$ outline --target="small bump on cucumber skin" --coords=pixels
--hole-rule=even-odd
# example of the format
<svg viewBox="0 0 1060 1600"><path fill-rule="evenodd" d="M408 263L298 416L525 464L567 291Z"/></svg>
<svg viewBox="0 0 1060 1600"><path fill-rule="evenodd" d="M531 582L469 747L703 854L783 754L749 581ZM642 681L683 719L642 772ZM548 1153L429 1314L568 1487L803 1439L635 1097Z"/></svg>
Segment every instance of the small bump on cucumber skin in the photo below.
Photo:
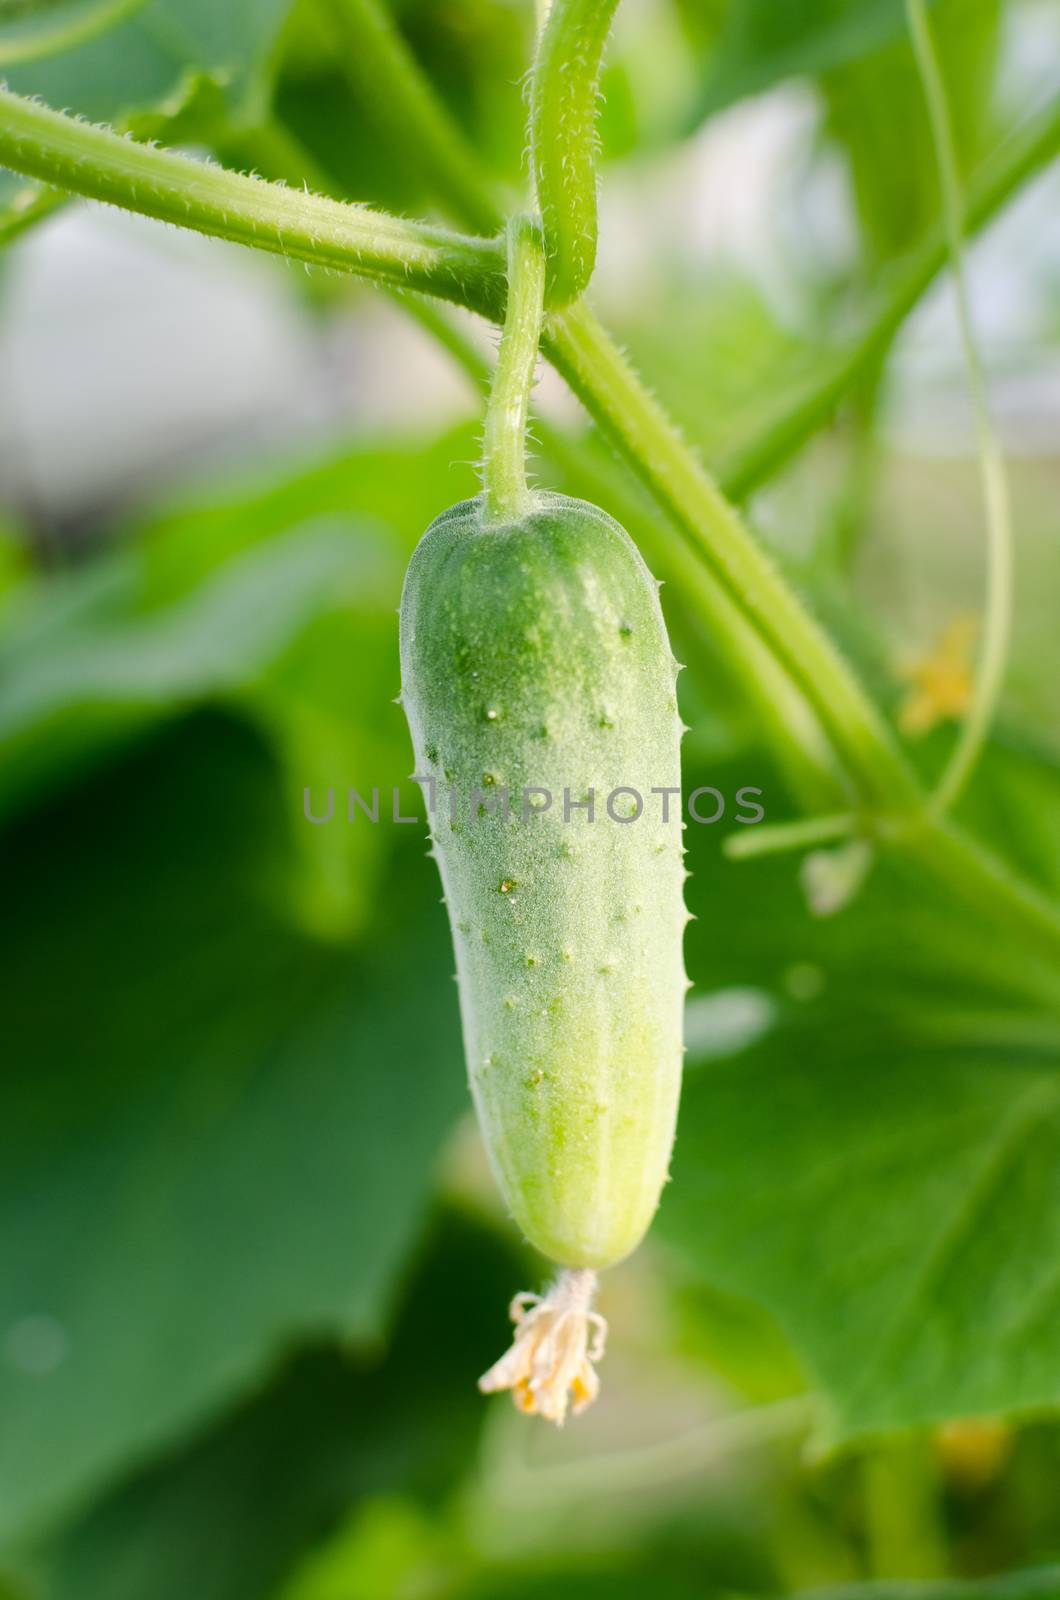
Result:
<svg viewBox="0 0 1060 1600"><path fill-rule="evenodd" d="M684 910L679 813L665 825L652 787L678 786L680 726L675 696L676 672L653 582L625 531L599 508L541 493L519 523L484 527L478 499L452 507L432 524L413 557L402 603L402 688L419 765L439 783L433 833L456 945L469 1079L491 1159L514 1217L535 1247L567 1267L603 1267L630 1253L650 1223L668 1168L680 1081ZM511 821L494 812L450 826L448 790L464 805L485 774L502 775L513 801ZM622 823L606 815L607 796L621 786L638 790L645 802L639 819ZM552 791L552 808L524 822L519 811L524 786ZM563 791L579 801L595 789L595 821L576 809L563 821Z"/></svg>

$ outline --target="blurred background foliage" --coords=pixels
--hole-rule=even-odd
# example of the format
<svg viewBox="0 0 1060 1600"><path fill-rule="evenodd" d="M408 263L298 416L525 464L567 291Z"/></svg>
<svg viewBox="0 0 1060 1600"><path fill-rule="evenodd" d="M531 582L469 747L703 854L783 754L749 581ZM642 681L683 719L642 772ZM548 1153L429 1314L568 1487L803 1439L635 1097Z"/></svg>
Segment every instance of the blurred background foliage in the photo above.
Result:
<svg viewBox="0 0 1060 1600"><path fill-rule="evenodd" d="M4 898L0 1192L0 1594L23 1600L529 1600L533 1597L1007 1597L1060 1595L1060 1035L1054 983L902 865L835 852L733 863L720 850L732 818L690 831L688 1076L673 1176L652 1239L603 1288L612 1331L603 1402L574 1428L549 1437L473 1387L506 1340L505 1301L541 1274L499 1209L466 1108L451 955L421 820L399 708L395 613L407 554L434 514L473 490L486 336L471 324L88 207L0 176L0 808ZM939 218L933 154L898 0L627 0L605 73L601 307L705 458L736 483L750 447L842 364ZM0 8L0 73L22 93L269 177L486 230L525 183L522 91L534 16L519 0L237 0L7 0ZM856 373L803 450L746 491L751 518L896 718L908 710L909 667L980 605L982 532L952 305L943 286ZM1041 886L1060 892L1060 686L1056 650L1060 381L1060 191L1055 167L1032 182L972 250L972 284L1016 499L1018 620L1002 720L962 810L967 824ZM702 617L679 550L555 380L541 379L540 481L594 498L626 520L658 573L682 658L687 785L760 786L770 820L796 814L804 797ZM1045 0L936 0L933 9L965 177L976 174L1058 90L1059 16ZM432 85L437 139L410 147L405 104L386 87L391 22ZM954 732L945 714L911 747L924 772L938 771ZM349 786L382 791L382 822L343 820ZM335 788L335 821L306 821L305 790L319 813Z"/></svg>

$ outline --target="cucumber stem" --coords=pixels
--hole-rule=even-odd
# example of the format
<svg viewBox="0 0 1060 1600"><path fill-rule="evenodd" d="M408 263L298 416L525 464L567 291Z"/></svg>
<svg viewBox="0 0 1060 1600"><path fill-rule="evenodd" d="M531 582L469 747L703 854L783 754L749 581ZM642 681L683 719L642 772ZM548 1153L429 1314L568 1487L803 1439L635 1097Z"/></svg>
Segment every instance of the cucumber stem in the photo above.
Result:
<svg viewBox="0 0 1060 1600"><path fill-rule="evenodd" d="M482 477L488 518L495 523L514 520L525 514L532 500L526 478L526 436L530 394L535 375L543 312L545 262L540 223L526 215L517 215L509 220L507 231L507 297L504 324L485 422Z"/></svg>

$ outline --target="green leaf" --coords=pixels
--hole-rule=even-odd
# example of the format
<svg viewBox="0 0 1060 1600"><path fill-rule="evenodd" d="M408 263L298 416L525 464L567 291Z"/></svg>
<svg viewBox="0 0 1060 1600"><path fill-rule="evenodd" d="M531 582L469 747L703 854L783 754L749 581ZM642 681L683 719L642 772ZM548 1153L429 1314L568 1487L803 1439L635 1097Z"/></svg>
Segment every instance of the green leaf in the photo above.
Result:
<svg viewBox="0 0 1060 1600"><path fill-rule="evenodd" d="M752 1053L689 1075L671 1185L661 1212L661 1229L708 1279L728 1291L756 1299L774 1313L829 1402L828 1436L834 1440L952 1416L1023 1412L1060 1404L1054 1333L1060 1306L1060 1049L930 1050L837 1024L830 1033L818 1028L775 1034Z"/></svg>
<svg viewBox="0 0 1060 1600"><path fill-rule="evenodd" d="M395 617L406 554L444 500L458 497L463 486L451 463L467 459L471 446L465 429L418 449L413 468L406 446L376 444L292 471L290 466L266 483L178 505L122 532L117 549L79 570L15 582L4 597L11 615L0 645L0 817L9 816L196 703L226 699L259 724L281 760L288 803L295 818L292 889L303 925L326 937L346 937L368 919L385 845L384 829L308 828L302 824L304 788L319 794L337 783L380 787L386 811L391 787L408 778L408 741L404 721L392 703L399 684Z"/></svg>
<svg viewBox="0 0 1060 1600"><path fill-rule="evenodd" d="M633 319L623 322L622 337L647 381L667 395L667 404L710 462L723 461L759 430L766 396L774 407L777 393L794 395L830 355L818 344L783 327L758 287L748 277L729 267L695 272L670 267L660 305L637 302ZM707 369L713 376L706 389L700 375Z"/></svg>
<svg viewBox="0 0 1060 1600"><path fill-rule="evenodd" d="M292 0L147 0L120 24L64 53L15 65L6 73L9 87L22 93L41 95L49 104L76 111L94 121L116 123L132 112L156 107L179 91L184 78L206 73L225 86L232 109L239 115L249 106L248 96L260 88L268 51Z"/></svg>
<svg viewBox="0 0 1060 1600"><path fill-rule="evenodd" d="M838 1019L860 1023L863 1028L903 1026L915 1040L930 1026L933 1037L967 1039L995 1016L994 1038L1018 1016L1048 1039L1058 1037L1053 988L1038 1001L1023 955L992 938L976 918L956 914L951 896L933 885L896 850L877 850L864 887L852 906L835 916L810 916L802 881L805 855L785 854L732 862L721 853L725 836L752 833L754 827L734 822L736 792L743 787L758 789L767 824L790 820L789 802L774 767L751 749L737 760L700 769L685 760L685 791L709 783L726 798L726 815L714 826L689 825L685 834L690 872L685 899L695 918L685 936L686 965L698 992L732 988L764 991L776 1009L776 1021L829 1029ZM1060 805L1060 773L1052 766L1006 760L998 745L991 745L964 803L963 816L985 824L983 836L990 847L1048 882L1048 857L1041 836Z"/></svg>
<svg viewBox="0 0 1060 1600"><path fill-rule="evenodd" d="M67 196L0 168L0 250L67 203Z"/></svg>
<svg viewBox="0 0 1060 1600"><path fill-rule="evenodd" d="M802 1591L793 1600L1055 1600L1060 1593L1060 1567L1049 1566L967 1582L881 1582Z"/></svg>
<svg viewBox="0 0 1060 1600"><path fill-rule="evenodd" d="M27 568L29 559L26 536L0 511L0 618L4 614L10 599L18 587Z"/></svg>
<svg viewBox="0 0 1060 1600"><path fill-rule="evenodd" d="M26 587L0 643L0 816L21 805L57 778L156 722L204 699L240 694L262 681L314 619L327 612L381 614L396 583L396 566L383 544L347 523L329 519L311 523L221 560L189 589L195 571L183 546L174 553L189 566L175 591L162 592L174 552L141 546L126 548L80 572Z"/></svg>
<svg viewBox="0 0 1060 1600"><path fill-rule="evenodd" d="M418 1236L438 1145L464 1100L454 989L435 877L414 829L404 829L368 945L322 946L298 936L274 907L289 834L270 762L240 724L214 716L187 724L14 830L4 846L4 1076L0 1091L0 1414L0 1538L42 1527L255 1381L297 1332L333 1332L361 1344L380 1339L402 1264Z"/></svg>
<svg viewBox="0 0 1060 1600"><path fill-rule="evenodd" d="M871 266L900 254L917 240L939 215L940 203L935 152L922 86L908 39L900 36L892 46L869 60L854 60L822 77L829 133L847 160L867 258ZM992 94L1000 37L1000 0L935 0L932 22L958 159L963 172L970 173L989 145L996 126ZM894 129L902 126L903 159L895 160Z"/></svg>
<svg viewBox="0 0 1060 1600"><path fill-rule="evenodd" d="M276 114L342 195L420 215L446 209L436 186L411 154L407 140L396 137L392 111L385 88L381 102L374 78L365 76L365 67L342 6L331 0L298 0L282 38L275 97ZM525 73L533 48L533 14L527 6L499 7L491 0L462 0L458 5L440 6L433 0L406 0L393 7L400 32L487 181L521 185L524 176L525 106L520 95L511 91Z"/></svg>
<svg viewBox="0 0 1060 1600"><path fill-rule="evenodd" d="M499 1317L519 1275L514 1257L495 1235L452 1216L430 1234L421 1267L384 1356L372 1363L345 1348L322 1344L302 1350L284 1364L268 1386L187 1445L118 1489L60 1540L49 1563L49 1600L262 1600L327 1532L367 1497L403 1492L429 1504L449 1494L468 1466L487 1410L475 1382L495 1354Z"/></svg>
<svg viewBox="0 0 1060 1600"><path fill-rule="evenodd" d="M506 1600L548 1600L551 1595L562 1594L565 1600L632 1600L649 1592L659 1600L689 1600L692 1595L733 1593L732 1589L708 1590L689 1586L688 1579L679 1574L659 1573L660 1557L656 1555L635 1568L629 1559L619 1568L590 1573L565 1568L530 1574L503 1574L503 1591L496 1587L496 1578L460 1591L460 1600L493 1600L502 1591ZM798 1592L790 1600L1055 1600L1060 1591L1060 1567L1050 1567L976 1582L868 1583Z"/></svg>
<svg viewBox="0 0 1060 1600"><path fill-rule="evenodd" d="M1060 1242L1060 1025L1054 1009L1033 1009L1020 994L1023 966L975 920L960 916L897 858L882 855L854 903L834 918L808 916L797 859L782 856L732 864L719 855L719 830L690 826L688 904L697 915L686 936L686 964L695 983L688 1018L689 1061L673 1169L657 1226L709 1286L760 1304L777 1320L829 1405L831 1437L842 1438L957 1415L1018 1412L1060 1403L1060 1385L1048 1330L1060 1306L1060 1283L1050 1267ZM992 745L967 800L967 815L992 823L993 845L1008 848L1046 883L1055 868L1055 843L1044 820L1057 814L1056 773L1031 757ZM710 1034L716 989L760 1001L745 1050L719 1061ZM777 821L775 781L766 767L756 771L745 761L702 778L731 795L739 782L761 785L767 815Z"/></svg>
<svg viewBox="0 0 1060 1600"><path fill-rule="evenodd" d="M763 0L728 0L715 48L708 60L707 75L695 108L696 123L743 98L764 91L787 77L815 74L873 53L903 34L906 20L902 0Z"/></svg>
<svg viewBox="0 0 1060 1600"><path fill-rule="evenodd" d="M1060 896L1060 829L1056 826L1060 810L1060 761L1055 754L1002 728L996 732L961 808L961 818L996 850L1009 858L1019 870Z"/></svg>
<svg viewBox="0 0 1060 1600"><path fill-rule="evenodd" d="M5 0L0 12L0 68L64 52L104 34L145 4L147 0Z"/></svg>
<svg viewBox="0 0 1060 1600"><path fill-rule="evenodd" d="M391 809L390 788L407 780L409 754L405 722L392 703L399 684L395 617L406 554L445 498L459 498L462 485L451 464L470 453L468 432L462 429L418 450L413 468L406 447L377 444L277 475L269 482L178 505L122 532L117 548L80 570L18 581L6 592L10 619L0 642L0 815L7 817L198 702L231 701L266 732L281 764L295 828L291 888L302 925L325 937L347 937L368 920L386 845L386 829L310 828L302 824L304 788L320 795L333 785L380 786L384 811Z"/></svg>

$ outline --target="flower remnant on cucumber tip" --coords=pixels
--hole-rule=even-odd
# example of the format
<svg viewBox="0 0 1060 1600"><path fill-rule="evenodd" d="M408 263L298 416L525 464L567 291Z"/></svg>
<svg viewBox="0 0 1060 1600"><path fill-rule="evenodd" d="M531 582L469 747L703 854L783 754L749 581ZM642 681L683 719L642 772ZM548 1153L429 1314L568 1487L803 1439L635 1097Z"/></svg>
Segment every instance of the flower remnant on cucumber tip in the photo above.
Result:
<svg viewBox="0 0 1060 1600"><path fill-rule="evenodd" d="M591 1308L598 1278L591 1269L564 1270L543 1297L526 1291L515 1296L509 1310L515 1329L512 1346L479 1381L479 1389L486 1394L510 1388L516 1408L528 1415L538 1415L562 1427L569 1407L575 1416L588 1407L599 1393L599 1381L594 1364L604 1356L607 1331L607 1321Z"/></svg>

